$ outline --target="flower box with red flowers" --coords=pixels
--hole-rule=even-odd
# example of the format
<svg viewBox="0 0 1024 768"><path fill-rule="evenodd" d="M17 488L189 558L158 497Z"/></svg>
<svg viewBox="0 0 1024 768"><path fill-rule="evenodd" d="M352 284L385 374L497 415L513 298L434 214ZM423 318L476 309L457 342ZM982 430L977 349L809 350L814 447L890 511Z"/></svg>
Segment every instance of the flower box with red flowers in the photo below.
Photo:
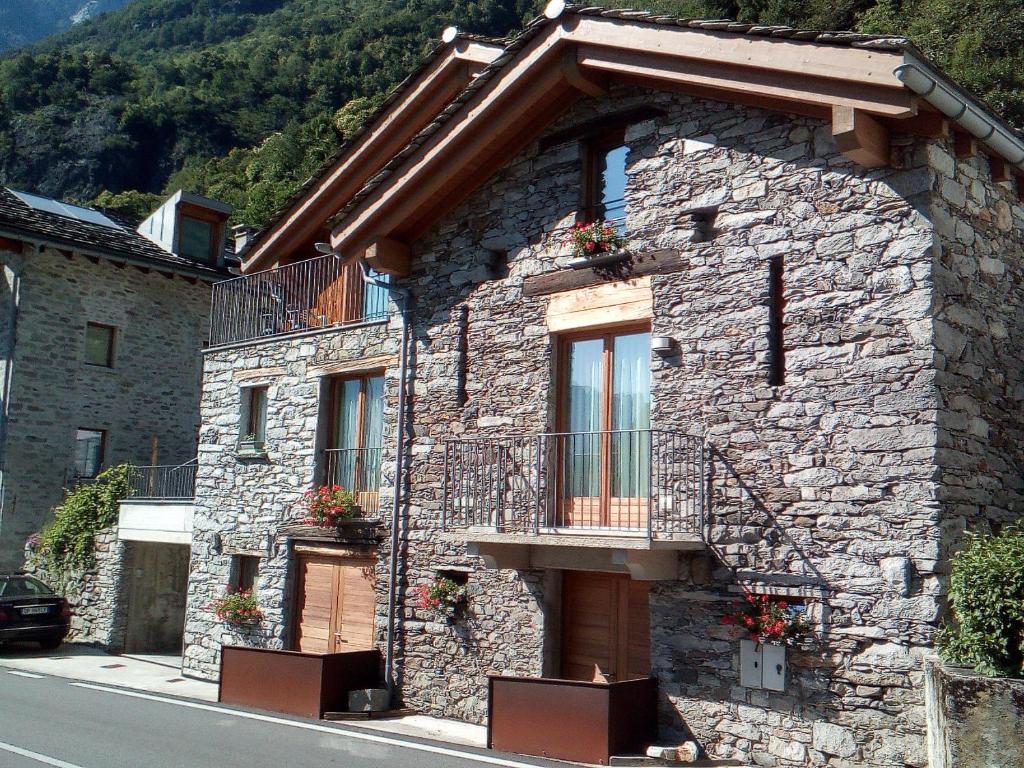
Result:
<svg viewBox="0 0 1024 768"><path fill-rule="evenodd" d="M353 492L338 485L329 484L316 487L305 492L302 497L302 503L305 513L303 520L304 524L328 528L336 527L344 521L349 520L355 517L359 509Z"/></svg>
<svg viewBox="0 0 1024 768"><path fill-rule="evenodd" d="M722 624L733 626L755 643L769 643L792 646L810 634L810 628L805 620L801 609L782 599L748 593L743 599L735 604L734 611L723 616Z"/></svg>
<svg viewBox="0 0 1024 768"><path fill-rule="evenodd" d="M625 238L621 236L614 226L601 220L592 223L578 222L570 231L564 242L571 247L574 255L580 259L591 260L606 255L613 254L623 248L626 242Z"/></svg>
<svg viewBox="0 0 1024 768"><path fill-rule="evenodd" d="M250 590L244 590L238 591L230 590L221 597L215 601L213 608L217 617L226 623L242 627L251 627L261 623L264 617L255 594Z"/></svg>
<svg viewBox="0 0 1024 768"><path fill-rule="evenodd" d="M423 610L432 611L444 618L450 620L454 618L458 611L465 603L467 594L465 586L457 583L454 579L439 575L430 582L417 586L414 591L417 607Z"/></svg>

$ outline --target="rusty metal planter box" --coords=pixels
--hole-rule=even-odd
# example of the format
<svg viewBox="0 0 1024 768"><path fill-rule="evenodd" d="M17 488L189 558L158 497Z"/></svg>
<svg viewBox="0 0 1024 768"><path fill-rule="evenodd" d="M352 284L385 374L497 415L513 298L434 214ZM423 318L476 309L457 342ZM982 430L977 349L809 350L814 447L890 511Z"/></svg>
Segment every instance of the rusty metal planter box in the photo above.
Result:
<svg viewBox="0 0 1024 768"><path fill-rule="evenodd" d="M642 753L657 737L657 680L652 678L606 683L552 679L491 676L489 682L488 748L528 755L607 765L612 755Z"/></svg>
<svg viewBox="0 0 1024 768"><path fill-rule="evenodd" d="M379 687L381 660L379 651L374 650L327 654L317 654L236 646L223 646L221 656L218 702L319 719L327 711L346 711L349 690Z"/></svg>

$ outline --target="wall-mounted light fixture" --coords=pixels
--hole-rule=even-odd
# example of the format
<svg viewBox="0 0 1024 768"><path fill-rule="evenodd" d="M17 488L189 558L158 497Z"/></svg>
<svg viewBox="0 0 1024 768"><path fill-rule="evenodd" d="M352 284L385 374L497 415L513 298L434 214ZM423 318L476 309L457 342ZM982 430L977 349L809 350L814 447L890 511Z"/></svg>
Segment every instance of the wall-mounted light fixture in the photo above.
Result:
<svg viewBox="0 0 1024 768"><path fill-rule="evenodd" d="M672 354L676 349L676 342L672 337L666 336L654 336L651 340L651 348L654 353L664 356Z"/></svg>

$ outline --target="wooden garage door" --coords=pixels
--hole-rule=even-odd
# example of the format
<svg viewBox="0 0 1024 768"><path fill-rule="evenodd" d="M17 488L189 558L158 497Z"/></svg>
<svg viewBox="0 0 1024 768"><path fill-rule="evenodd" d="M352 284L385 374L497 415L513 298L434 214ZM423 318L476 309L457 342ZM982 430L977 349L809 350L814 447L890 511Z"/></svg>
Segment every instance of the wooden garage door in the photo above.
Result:
<svg viewBox="0 0 1024 768"><path fill-rule="evenodd" d="M648 583L635 581L624 575L566 571L563 576L562 678L592 680L603 677L608 680L624 680L650 676L650 628Z"/></svg>
<svg viewBox="0 0 1024 768"><path fill-rule="evenodd" d="M320 555L300 555L298 563L294 649L305 652L324 653L373 648L374 623L373 561Z"/></svg>

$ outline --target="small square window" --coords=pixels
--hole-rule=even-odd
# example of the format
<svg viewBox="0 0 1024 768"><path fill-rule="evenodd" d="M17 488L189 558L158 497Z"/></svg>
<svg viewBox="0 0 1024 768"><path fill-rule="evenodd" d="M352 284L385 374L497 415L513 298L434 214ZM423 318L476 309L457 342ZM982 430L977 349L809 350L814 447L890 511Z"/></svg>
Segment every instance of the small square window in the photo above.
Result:
<svg viewBox="0 0 1024 768"><path fill-rule="evenodd" d="M104 459L106 435L105 431L80 428L76 431L75 476L81 478L95 478L99 473Z"/></svg>
<svg viewBox="0 0 1024 768"><path fill-rule="evenodd" d="M259 569L260 557L252 555L235 555L232 564L231 584L232 588L238 591L252 591L255 587Z"/></svg>
<svg viewBox="0 0 1024 768"><path fill-rule="evenodd" d="M181 230L179 238L179 247L180 255L194 260L206 262L211 261L211 255L213 250L212 241L215 226L210 222L184 216L181 219Z"/></svg>
<svg viewBox="0 0 1024 768"><path fill-rule="evenodd" d="M243 413L241 441L245 443L253 443L259 445L265 442L268 395L269 388L265 385L243 389Z"/></svg>
<svg viewBox="0 0 1024 768"><path fill-rule="evenodd" d="M85 339L85 360L87 364L96 366L113 367L114 344L116 329L112 326L96 323L87 323Z"/></svg>

